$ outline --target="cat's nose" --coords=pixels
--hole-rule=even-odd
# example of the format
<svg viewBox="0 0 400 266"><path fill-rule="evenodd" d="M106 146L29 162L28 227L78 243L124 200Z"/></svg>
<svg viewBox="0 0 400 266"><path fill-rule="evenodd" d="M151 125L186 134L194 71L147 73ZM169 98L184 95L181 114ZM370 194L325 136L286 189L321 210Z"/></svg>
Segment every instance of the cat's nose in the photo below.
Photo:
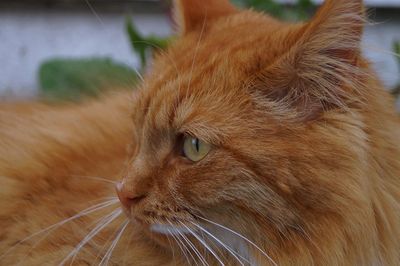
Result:
<svg viewBox="0 0 400 266"><path fill-rule="evenodd" d="M116 185L116 189L117 195L121 203L126 209L130 210L132 206L138 203L143 200L146 196L145 194L138 194L131 190L126 189L123 183L121 182L117 182Z"/></svg>

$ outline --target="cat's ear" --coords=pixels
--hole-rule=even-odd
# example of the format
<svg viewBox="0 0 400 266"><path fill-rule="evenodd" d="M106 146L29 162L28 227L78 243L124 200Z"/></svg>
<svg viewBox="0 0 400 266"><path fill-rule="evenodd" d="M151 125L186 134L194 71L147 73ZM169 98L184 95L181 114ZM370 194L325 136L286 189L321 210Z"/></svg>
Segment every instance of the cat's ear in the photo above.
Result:
<svg viewBox="0 0 400 266"><path fill-rule="evenodd" d="M362 0L327 0L324 4L318 11L312 20L306 25L302 42L311 49L315 49L339 59L346 59L350 61L358 56L360 51L360 46L365 20L365 10Z"/></svg>
<svg viewBox="0 0 400 266"><path fill-rule="evenodd" d="M323 110L335 107L346 107L350 102L354 102L362 98L356 95L362 88L360 80L362 76L360 66L360 49L365 18L362 0L327 0L314 17L292 36L294 45L279 60L262 72L261 79L268 97L283 102L288 106L294 107L305 118L314 117Z"/></svg>
<svg viewBox="0 0 400 266"><path fill-rule="evenodd" d="M202 27L202 25L222 16L225 16L234 13L236 10L234 6L227 0L174 0L174 4L173 9L175 20L178 27L178 33L184 34L191 31Z"/></svg>

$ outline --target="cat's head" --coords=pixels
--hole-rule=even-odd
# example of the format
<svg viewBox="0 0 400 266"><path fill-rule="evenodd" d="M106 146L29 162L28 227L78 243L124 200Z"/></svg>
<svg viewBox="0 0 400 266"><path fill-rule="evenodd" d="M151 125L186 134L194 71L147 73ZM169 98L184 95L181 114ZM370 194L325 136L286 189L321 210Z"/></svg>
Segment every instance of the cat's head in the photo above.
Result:
<svg viewBox="0 0 400 266"><path fill-rule="evenodd" d="M133 138L132 156L117 191L131 219L155 235L184 233L206 234L197 224L215 235L234 234L212 222L217 223L235 231L268 249L282 249L293 241L307 241L308 237L316 232L327 235L340 234L344 224L361 221L357 210L362 210L368 196L362 175L364 150L362 122L356 110L362 109L365 93L366 64L360 55L360 42L363 26L363 12L362 1L328 0L308 23L284 23L259 12L237 9L226 0L181 0L176 3L180 36L167 51L160 53L135 98L133 120L136 129Z"/></svg>

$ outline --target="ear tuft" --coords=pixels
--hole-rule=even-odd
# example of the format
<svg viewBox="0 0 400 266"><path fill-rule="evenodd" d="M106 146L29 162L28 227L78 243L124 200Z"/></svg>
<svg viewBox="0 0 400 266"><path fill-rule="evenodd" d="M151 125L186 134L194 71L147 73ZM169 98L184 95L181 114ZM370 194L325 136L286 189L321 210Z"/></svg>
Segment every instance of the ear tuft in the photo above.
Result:
<svg viewBox="0 0 400 266"><path fill-rule="evenodd" d="M189 32L201 27L203 24L223 16L225 16L236 12L236 8L227 0L174 0L174 4L173 11L175 20L178 26L178 31L182 34Z"/></svg>

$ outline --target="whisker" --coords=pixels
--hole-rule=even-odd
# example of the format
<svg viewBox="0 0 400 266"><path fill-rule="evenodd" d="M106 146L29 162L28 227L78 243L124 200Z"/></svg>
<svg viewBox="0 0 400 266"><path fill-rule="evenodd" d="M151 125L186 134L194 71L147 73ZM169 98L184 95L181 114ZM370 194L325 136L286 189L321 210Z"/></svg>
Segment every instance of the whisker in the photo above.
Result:
<svg viewBox="0 0 400 266"><path fill-rule="evenodd" d="M104 25L103 21L98 14L92 5L89 1L90 0L85 0L85 1L87 5L90 9L91 11L99 22L100 22L103 27L104 27Z"/></svg>
<svg viewBox="0 0 400 266"><path fill-rule="evenodd" d="M137 75L141 81L142 82L144 82L144 79L141 73L135 68L133 68L134 71Z"/></svg>
<svg viewBox="0 0 400 266"><path fill-rule="evenodd" d="M102 257L102 255L103 251L107 248L106 247L113 237L113 236L117 234L117 233L120 228L116 228L112 233L107 239L103 245L102 246L100 250L96 255L96 256L92 265L97 261L97 259ZM95 224L97 224L99 221L100 220L105 218L103 217L101 218L94 223ZM102 259L101 260L102 262Z"/></svg>
<svg viewBox="0 0 400 266"><path fill-rule="evenodd" d="M193 256L184 244L179 238L179 236L175 235L168 229L167 230L171 236L175 241L176 242L189 265L191 264L186 252L188 252L193 259L196 263L197 266L197 263Z"/></svg>
<svg viewBox="0 0 400 266"><path fill-rule="evenodd" d="M20 265L29 254L45 239L49 236L51 232L52 232L61 226L61 225L57 227L50 230L43 236L38 240L37 240L35 244L31 246L31 247L22 258L17 265ZM87 213L86 214L86 215L91 213L97 210L103 209L107 207L113 205L111 204L106 204L105 206L99 207L94 210ZM81 217L84 216L83 214Z"/></svg>
<svg viewBox="0 0 400 266"><path fill-rule="evenodd" d="M126 220L121 227L118 234L115 239L110 246L109 250L107 252L103 258L99 265L103 265L104 262L104 265L108 265L108 263L116 246L120 239L124 231L128 225L129 224L129 220L127 218Z"/></svg>
<svg viewBox="0 0 400 266"><path fill-rule="evenodd" d="M122 211L121 209L117 209L108 215L101 221L99 223L96 227L92 229L89 233L72 251L61 261L59 265L63 265L73 256L79 252L81 248L87 244L90 240L113 221L120 215L121 215Z"/></svg>
<svg viewBox="0 0 400 266"><path fill-rule="evenodd" d="M117 210L119 209L117 209L115 210L109 214L105 216L101 217L94 222L90 224L87 228L91 227L92 225L96 225L97 223L97 227L98 226L103 223L104 223L105 219L108 219L106 218L112 216L113 213ZM72 265L78 253L77 251L73 256L70 262L70 265ZM96 257L95 260L97 259L97 255ZM100 254L96 254L98 255Z"/></svg>
<svg viewBox="0 0 400 266"><path fill-rule="evenodd" d="M120 209L118 208L109 214L104 217L102 217L98 219L89 226L90 228L93 224L97 224L98 225L96 227L102 226L100 225L105 223L108 218L110 218L113 214L114 213L118 210ZM80 248L76 251L72 258L70 262L70 265L72 265L76 257L79 252ZM94 228L89 234L95 230L96 228ZM96 260L99 255L98 253L95 259ZM112 221L113 220L109 221L112 222ZM94 234L93 237L95 236ZM82 243L83 239L81 242Z"/></svg>
<svg viewBox="0 0 400 266"><path fill-rule="evenodd" d="M166 56L169 61L171 62L174 67L176 71L178 76L180 75L178 68L175 61L172 58L169 54L165 52L163 48L161 47L160 46L148 41L141 40L139 41L134 41L131 43L141 43L149 45L153 47L154 48L158 49L158 52L161 53ZM142 76L142 81L144 81L143 78ZM141 74L139 73L138 73L139 75Z"/></svg>
<svg viewBox="0 0 400 266"><path fill-rule="evenodd" d="M373 52L380 53L387 55L395 56L396 57L400 57L400 54L396 53L396 52L385 49L378 46L372 45L373 44L364 43L362 47L368 50Z"/></svg>
<svg viewBox="0 0 400 266"><path fill-rule="evenodd" d="M112 201L117 201L118 203L119 199L116 197L104 197L94 200L87 201L87 203L91 203L96 204L100 202L103 202L104 200L109 201L114 200Z"/></svg>
<svg viewBox="0 0 400 266"><path fill-rule="evenodd" d="M85 178L95 180L101 181L113 184L114 185L118 182L114 181L113 181L103 177L93 176L76 175L70 175L70 177L83 178Z"/></svg>
<svg viewBox="0 0 400 266"><path fill-rule="evenodd" d="M203 217L197 216L198 218L203 220L212 224L228 231L241 238L250 244L263 254L273 265L277 266L276 262L264 251L253 242L244 236L237 232L227 227L212 221Z"/></svg>
<svg viewBox="0 0 400 266"><path fill-rule="evenodd" d="M246 261L247 263L251 264L250 261L245 258L228 246L223 242L204 228L197 224L193 222L191 222L191 223L202 231L204 232L216 241L226 249L242 266L244 266L244 264L239 258L239 257Z"/></svg>
<svg viewBox="0 0 400 266"><path fill-rule="evenodd" d="M193 73L195 63L198 52L203 35L205 28L207 17L207 13L204 19L202 27L200 33L198 41L195 49L195 53L194 54L192 63L190 73L187 90L189 90L191 85Z"/></svg>
<svg viewBox="0 0 400 266"><path fill-rule="evenodd" d="M174 68L176 72L177 76L178 81L179 79L178 85L177 92L178 90L178 95L181 95L181 87L182 81L180 78L181 74L176 63L170 55L162 49L162 47L148 41L134 41L134 43L143 43L152 46L153 48L157 48L159 50L158 52L163 54L170 62ZM142 81L144 82L143 78ZM175 107L176 109L176 106Z"/></svg>
<svg viewBox="0 0 400 266"><path fill-rule="evenodd" d="M123 262L123 266L127 265L126 264L127 256L128 252L127 252L130 247L132 242L133 236L134 231L132 229L131 232L129 236L129 241L125 249L125 252Z"/></svg>
<svg viewBox="0 0 400 266"><path fill-rule="evenodd" d="M209 265L206 260L202 255L200 252L192 242L183 234L179 232L178 233L184 241L188 244L190 249L193 250L193 251L203 265ZM195 262L197 266L197 261L194 257L190 251L190 254Z"/></svg>
<svg viewBox="0 0 400 266"><path fill-rule="evenodd" d="M173 248L171 240L169 234L170 236L171 232L168 228L167 231L169 235L166 235L167 239L169 243L170 248L172 253L173 262L177 263L176 262L176 260L174 252L174 248Z"/></svg>
<svg viewBox="0 0 400 266"><path fill-rule="evenodd" d="M186 225L184 223L180 222L199 242L215 257L220 264L224 266L225 265L220 258L208 244L199 236L191 229Z"/></svg>
<svg viewBox="0 0 400 266"><path fill-rule="evenodd" d="M119 201L116 199L100 203L85 209L73 216L43 229L19 241L4 252L0 257L0 261L6 256L13 250L20 245L39 235L48 231L50 231L42 238L31 248L29 252L35 247L46 237L53 231L65 224L69 222L80 218L96 211L100 210L117 203Z"/></svg>

